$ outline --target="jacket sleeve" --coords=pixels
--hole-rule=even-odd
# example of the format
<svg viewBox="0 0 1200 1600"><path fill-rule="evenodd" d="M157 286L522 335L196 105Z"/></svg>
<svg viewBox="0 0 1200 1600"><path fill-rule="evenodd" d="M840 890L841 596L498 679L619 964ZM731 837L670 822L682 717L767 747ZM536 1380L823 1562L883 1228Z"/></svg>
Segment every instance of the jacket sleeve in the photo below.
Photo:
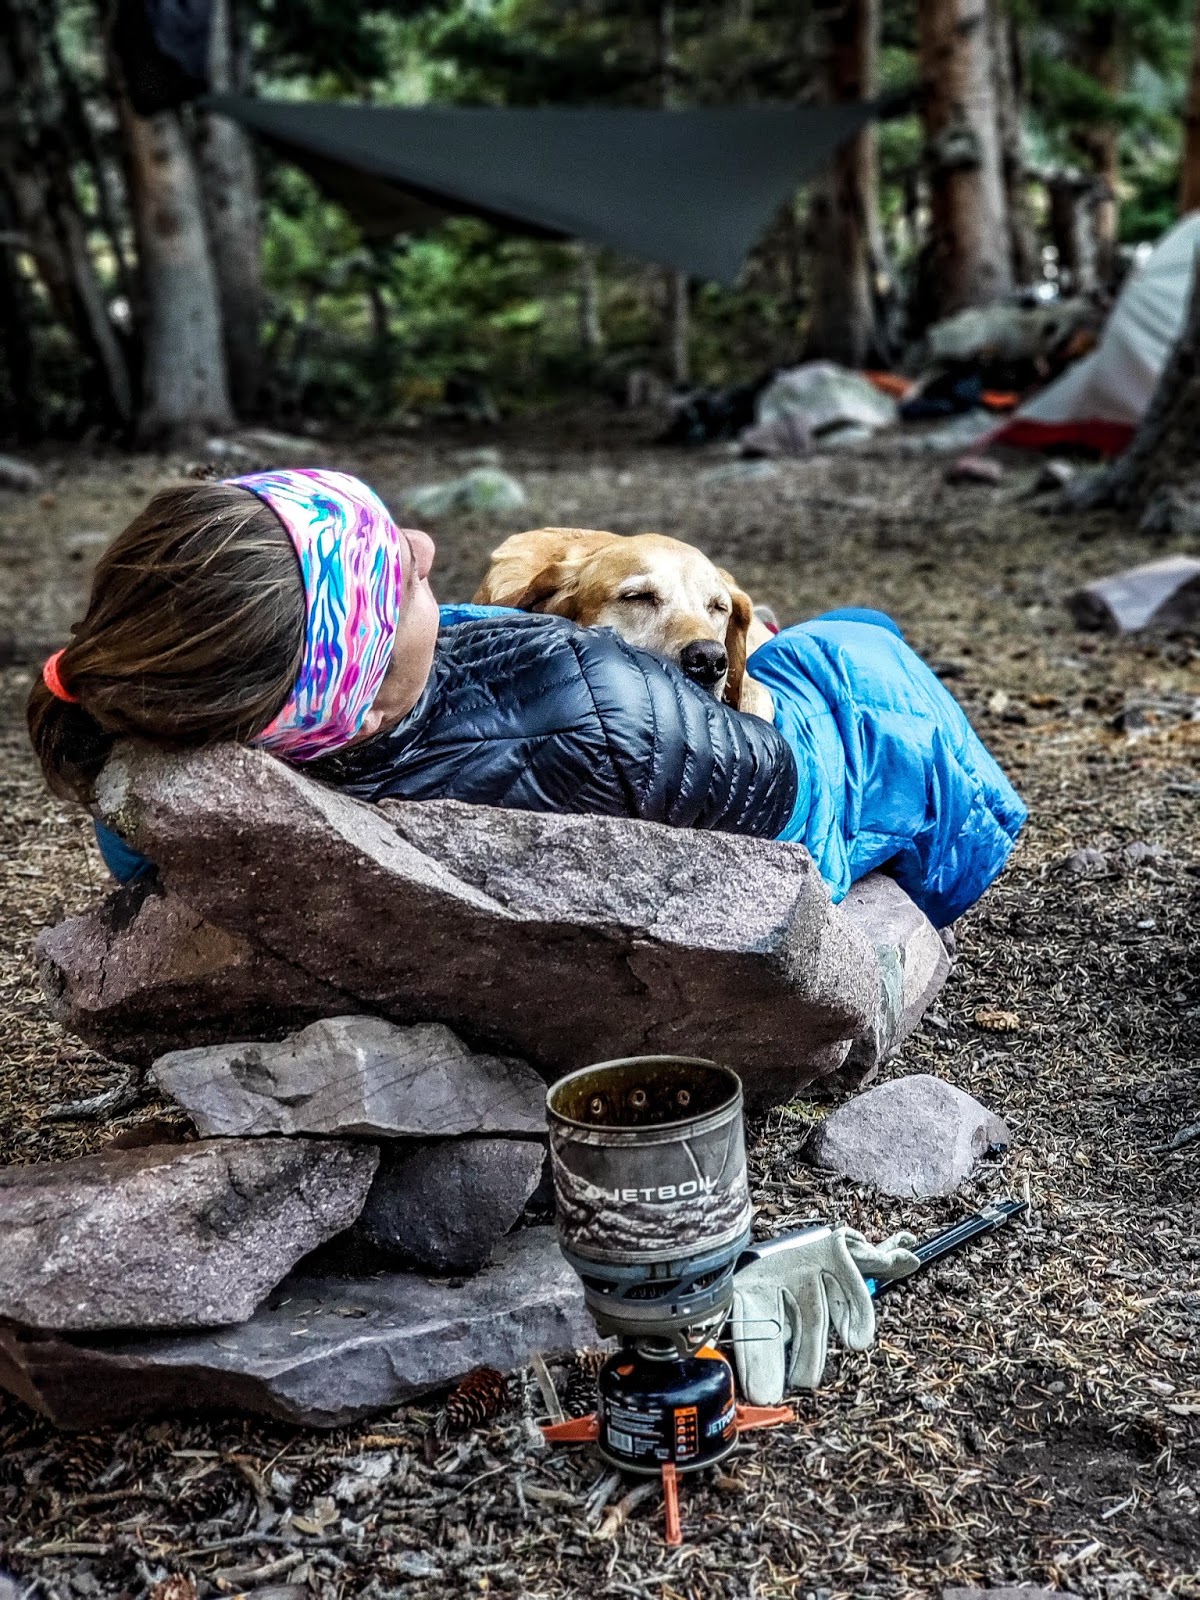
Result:
<svg viewBox="0 0 1200 1600"><path fill-rule="evenodd" d="M575 630L570 637L602 736L603 760L615 784L628 798L627 813L645 820L776 838L788 823L796 801L798 777L793 751L773 725L728 707L694 684L674 664L632 647L607 630Z"/></svg>

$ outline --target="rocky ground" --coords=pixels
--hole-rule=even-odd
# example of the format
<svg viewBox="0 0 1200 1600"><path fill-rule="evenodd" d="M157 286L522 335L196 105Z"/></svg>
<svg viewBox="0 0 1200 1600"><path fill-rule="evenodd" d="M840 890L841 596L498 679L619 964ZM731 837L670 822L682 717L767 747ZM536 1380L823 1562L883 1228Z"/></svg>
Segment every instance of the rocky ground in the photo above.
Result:
<svg viewBox="0 0 1200 1600"><path fill-rule="evenodd" d="M933 1230L990 1194L1028 1194L1029 1219L880 1302L880 1341L868 1354L834 1356L823 1390L800 1398L796 1425L749 1439L721 1471L684 1483L684 1547L665 1551L655 1493L631 1496L583 1452L541 1450L529 1420L543 1405L532 1372L478 1401L481 1426L437 1399L332 1436L230 1416L161 1419L120 1432L59 1438L15 1401L0 1400L0 1563L39 1595L173 1599L254 1591L278 1598L512 1594L745 1600L751 1596L925 1596L960 1582L1044 1582L1084 1596L1200 1596L1200 960L1195 931L1200 902L1200 655L1195 638L1120 642L1078 634L1058 601L1076 581L1157 554L1115 520L1059 518L1030 493L1037 469L1012 465L999 486L944 484L941 461L891 448L787 464L766 479L706 481L724 456L653 451L615 433L598 445L582 427L492 439L530 493L529 512L500 529L470 517L437 526L443 598L468 598L499 533L549 523L660 530L697 541L787 621L839 603L888 608L963 702L1031 805L1032 821L1005 878L959 927L959 962L937 1008L884 1075L927 1070L965 1088L1004 1115L1016 1135L1012 1152L952 1201L884 1202L797 1161L813 1107L787 1107L750 1129L759 1227L773 1233L817 1211L870 1231ZM187 462L74 455L44 459L45 495L0 493L0 1157L22 1163L92 1150L157 1110L145 1097L93 1121L57 1121L54 1107L123 1082L124 1070L75 1045L47 1018L29 956L37 930L90 902L105 885L85 819L46 797L25 746L21 713L33 659L63 638L99 543ZM387 496L458 471L462 439L412 437L319 449L324 463L360 470ZM579 1371L558 1365L559 1387L580 1390Z"/></svg>

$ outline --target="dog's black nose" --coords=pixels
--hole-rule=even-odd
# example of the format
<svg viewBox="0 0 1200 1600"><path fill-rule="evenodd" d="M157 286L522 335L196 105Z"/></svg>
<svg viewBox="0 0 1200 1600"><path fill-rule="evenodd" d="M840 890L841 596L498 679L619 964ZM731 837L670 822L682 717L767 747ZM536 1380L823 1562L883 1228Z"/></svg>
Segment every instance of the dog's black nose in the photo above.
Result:
<svg viewBox="0 0 1200 1600"><path fill-rule="evenodd" d="M707 688L713 686L727 672L728 662L726 650L719 641L701 639L690 642L681 650L680 665L685 674L701 686Z"/></svg>

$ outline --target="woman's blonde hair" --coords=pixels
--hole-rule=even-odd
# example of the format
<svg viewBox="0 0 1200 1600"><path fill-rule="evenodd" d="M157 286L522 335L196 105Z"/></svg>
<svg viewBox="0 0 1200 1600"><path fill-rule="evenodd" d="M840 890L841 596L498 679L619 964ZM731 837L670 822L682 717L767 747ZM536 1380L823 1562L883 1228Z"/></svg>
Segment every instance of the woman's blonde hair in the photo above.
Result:
<svg viewBox="0 0 1200 1600"><path fill-rule="evenodd" d="M180 746L249 739L264 728L283 707L298 677L304 644L305 602L299 564L286 530L270 508L247 490L224 484L196 484L162 490L100 556L93 579L89 606L58 662L61 683L78 703L57 699L39 678L30 694L27 711L29 732L50 788L58 795L87 802L116 737L133 736Z"/></svg>

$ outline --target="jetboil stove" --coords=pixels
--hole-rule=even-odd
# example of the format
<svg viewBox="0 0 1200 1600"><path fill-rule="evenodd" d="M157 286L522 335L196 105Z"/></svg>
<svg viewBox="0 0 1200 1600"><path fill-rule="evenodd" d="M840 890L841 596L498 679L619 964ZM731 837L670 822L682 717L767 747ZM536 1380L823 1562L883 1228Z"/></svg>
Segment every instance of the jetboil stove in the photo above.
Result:
<svg viewBox="0 0 1200 1600"><path fill-rule="evenodd" d="M552 1086L547 1100L560 1247L582 1281L587 1304L601 1335L618 1337L621 1346L599 1373L597 1411L590 1417L546 1426L546 1438L558 1442L593 1442L603 1459L621 1470L663 1477L669 1543L680 1542L677 1474L709 1468L733 1450L740 1432L793 1419L790 1407L754 1408L737 1403L732 1367L714 1343L732 1305L734 1268L750 1241L752 1214L745 1160L741 1082L733 1071L701 1059L660 1056L613 1061L578 1070Z"/></svg>
<svg viewBox="0 0 1200 1600"><path fill-rule="evenodd" d="M601 1336L616 1336L620 1345L598 1374L597 1410L589 1417L547 1424L542 1431L550 1442L591 1442L606 1462L625 1472L662 1476L668 1544L681 1543L677 1475L709 1468L731 1453L743 1432L795 1420L791 1407L754 1407L738 1403L732 1366L716 1345L732 1305L734 1271L743 1259L794 1243L797 1236L751 1245L752 1212L745 1159L742 1085L735 1072L704 1059L650 1055L601 1063L571 1073L549 1089L547 1104L559 1241L563 1254L582 1280L587 1304ZM926 1242L915 1253L930 1261L1025 1209L1024 1204L1008 1200ZM886 1286L867 1281L871 1294Z"/></svg>

